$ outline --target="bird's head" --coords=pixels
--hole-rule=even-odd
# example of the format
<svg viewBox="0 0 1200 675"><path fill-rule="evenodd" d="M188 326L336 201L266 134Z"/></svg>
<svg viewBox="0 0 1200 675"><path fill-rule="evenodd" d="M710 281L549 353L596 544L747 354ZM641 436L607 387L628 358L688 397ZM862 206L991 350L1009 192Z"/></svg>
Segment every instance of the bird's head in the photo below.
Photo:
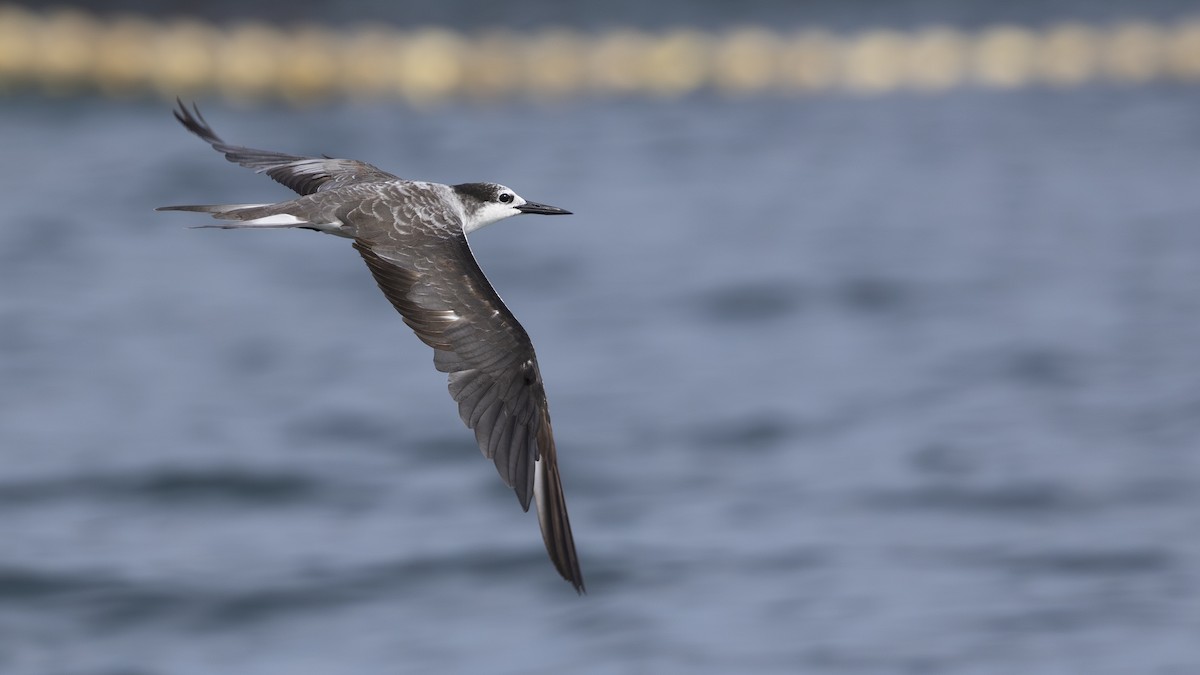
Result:
<svg viewBox="0 0 1200 675"><path fill-rule="evenodd" d="M570 211L556 207L528 201L506 186L493 183L465 183L451 186L462 202L465 217L464 231L468 233L505 218L525 213L548 215L569 215Z"/></svg>

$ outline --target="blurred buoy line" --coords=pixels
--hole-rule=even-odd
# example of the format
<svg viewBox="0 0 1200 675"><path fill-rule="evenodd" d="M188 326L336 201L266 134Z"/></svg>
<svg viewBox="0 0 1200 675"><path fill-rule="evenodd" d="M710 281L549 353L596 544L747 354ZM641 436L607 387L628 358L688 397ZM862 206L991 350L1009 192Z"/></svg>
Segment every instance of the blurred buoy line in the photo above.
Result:
<svg viewBox="0 0 1200 675"><path fill-rule="evenodd" d="M70 8L40 13L12 5L0 5L0 91L39 90L53 94L156 95L167 97L217 93L237 99L281 99L298 103L330 98L403 99L419 104L452 98L651 96L672 97L703 90L736 96L767 95L791 96L833 91L874 95L901 90L931 92L966 86L1006 89L1034 86L1067 87L1099 82L1134 85L1155 81L1200 82L1200 19L1181 20L1168 25L1135 21L1099 26L1070 22L1043 29L1001 25L970 32L942 26L907 32L883 29L843 36L816 28L788 32L762 27L744 27L710 33L684 28L653 33L625 29L593 34L551 28L532 35L498 31L467 35L447 28L403 29L387 25L365 25L341 31L310 25L280 26L249 22L220 26L184 17L160 22L132 15L103 17Z"/></svg>

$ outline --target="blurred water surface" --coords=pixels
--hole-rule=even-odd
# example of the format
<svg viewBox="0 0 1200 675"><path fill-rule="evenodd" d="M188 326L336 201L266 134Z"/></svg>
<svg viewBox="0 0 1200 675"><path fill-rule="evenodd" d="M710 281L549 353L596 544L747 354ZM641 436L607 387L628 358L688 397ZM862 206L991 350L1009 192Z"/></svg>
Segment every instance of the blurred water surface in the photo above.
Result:
<svg viewBox="0 0 1200 675"><path fill-rule="evenodd" d="M224 23L234 19L253 19L276 24L306 23L340 26L379 22L392 26L446 25L472 31L507 30L521 31L537 26L565 26L586 30L634 27L653 30L675 29L681 26L721 28L739 25L768 25L786 29L818 26L839 31L868 29L882 26L911 28L946 23L966 29L997 24L1032 24L1070 22L1106 23L1137 18L1143 20L1170 20L1196 13L1194 0L1012 0L1002 3L953 0L809 0L801 3L784 0L742 0L734 4L720 0L662 0L652 3L635 0L610 0L600 3L548 0L516 0L501 4L484 0L344 0L335 4L318 0L260 0L251 4L237 0L209 0L203 4L184 0L73 0L69 5L105 15L135 14L159 17L178 16L199 17ZM38 10L46 4L31 0L14 0Z"/></svg>
<svg viewBox="0 0 1200 675"><path fill-rule="evenodd" d="M9 98L0 107L5 195L0 237L0 663L3 673L137 674L394 672L589 673L1200 673L1200 461L1200 115L1200 90L1162 87L870 99L623 101L414 110L390 105L248 110L202 101L208 119L228 140L280 150L362 158L401 175L448 182L494 180L577 213L573 218L509 220L472 236L481 265L535 340L551 401L567 493L590 595L577 598L546 561L534 516L523 513L462 426L428 353L390 309L347 242L305 231L236 232L186 229L195 217L151 212L159 204L283 200L286 190L224 161L176 125L164 103Z"/></svg>

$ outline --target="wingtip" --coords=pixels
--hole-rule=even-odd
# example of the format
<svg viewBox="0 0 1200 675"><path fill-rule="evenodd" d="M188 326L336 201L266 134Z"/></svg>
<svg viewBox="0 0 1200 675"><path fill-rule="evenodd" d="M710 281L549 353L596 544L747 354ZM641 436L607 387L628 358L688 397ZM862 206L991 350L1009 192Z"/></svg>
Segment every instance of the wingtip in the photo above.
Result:
<svg viewBox="0 0 1200 675"><path fill-rule="evenodd" d="M174 118L189 131L211 145L216 149L221 150L218 145L225 143L213 130L201 113L197 103L192 101L190 107L177 95L176 100L177 107L172 111Z"/></svg>
<svg viewBox="0 0 1200 675"><path fill-rule="evenodd" d="M539 439L540 460L535 463L535 503L546 549L555 568L563 578L571 584L579 595L586 595L586 589L568 515L552 437L547 419Z"/></svg>
<svg viewBox="0 0 1200 675"><path fill-rule="evenodd" d="M578 595L582 596L587 594L586 586L579 568L577 558L573 562L573 575L563 574L563 578L571 584Z"/></svg>
<svg viewBox="0 0 1200 675"><path fill-rule="evenodd" d="M188 119L190 116L188 112L187 107L180 97L176 96L176 107L171 111L177 121L186 126L188 125Z"/></svg>
<svg viewBox="0 0 1200 675"><path fill-rule="evenodd" d="M587 595L586 585L578 568L577 561L575 561L574 574L570 574L560 569L559 571L565 581L571 584L578 595L582 596Z"/></svg>

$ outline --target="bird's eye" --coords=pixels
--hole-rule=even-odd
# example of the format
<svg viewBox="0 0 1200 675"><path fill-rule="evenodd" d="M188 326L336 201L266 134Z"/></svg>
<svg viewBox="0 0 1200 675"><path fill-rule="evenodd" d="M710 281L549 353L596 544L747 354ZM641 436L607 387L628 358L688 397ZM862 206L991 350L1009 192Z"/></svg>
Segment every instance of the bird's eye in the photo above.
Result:
<svg viewBox="0 0 1200 675"><path fill-rule="evenodd" d="M513 201L514 197L511 193L501 193L498 198L500 202L505 203L509 203Z"/></svg>

